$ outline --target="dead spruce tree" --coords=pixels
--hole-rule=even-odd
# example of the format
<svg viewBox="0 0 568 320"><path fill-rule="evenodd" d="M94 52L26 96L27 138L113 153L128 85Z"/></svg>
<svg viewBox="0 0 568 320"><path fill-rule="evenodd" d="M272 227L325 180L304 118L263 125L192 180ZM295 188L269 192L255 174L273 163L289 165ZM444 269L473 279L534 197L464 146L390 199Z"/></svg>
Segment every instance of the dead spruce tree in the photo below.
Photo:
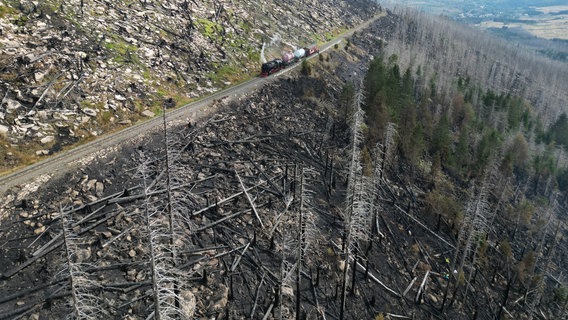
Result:
<svg viewBox="0 0 568 320"><path fill-rule="evenodd" d="M465 281L465 273L464 266L466 263L470 270L470 277L467 281L471 280L471 275L475 266L475 260L479 243L478 239L485 234L487 227L487 222L490 211L490 206L488 201L489 187L488 183L489 175L486 175L482 184L477 187L475 184L471 186L469 195L470 199L466 205L464 215L464 219L458 233L458 238L451 265L450 270L454 270L454 275L453 279L454 287L451 304L455 301L456 295L461 283ZM444 293L441 309L443 311L447 301L449 289L452 281L449 281ZM470 285L467 282L466 286Z"/></svg>
<svg viewBox="0 0 568 320"><path fill-rule="evenodd" d="M297 262L296 270L297 268L296 277L296 320L300 320L301 312L301 278L302 266L304 259L304 253L308 250L311 243L310 240L314 238L313 234L315 229L313 226L313 216L309 208L312 208L312 191L308 188L306 180L309 173L315 174L313 171L306 169L302 169L300 188L300 202L297 215L298 217L296 253Z"/></svg>
<svg viewBox="0 0 568 320"><path fill-rule="evenodd" d="M299 189L300 187L297 209L289 212L287 216L282 218L282 224L286 227L282 228L282 238L281 242L282 254L282 260L280 272L279 299L280 303L279 314L279 318L283 320L283 292L295 290L295 319L302 319L301 305L302 271L303 267L306 263L306 258L313 254L314 244L316 240L318 232L315 222L315 216L313 213L313 203L314 185L318 176L317 172L310 168L302 168L299 178L294 179L299 182Z"/></svg>
<svg viewBox="0 0 568 320"><path fill-rule="evenodd" d="M145 230L148 243L148 259L152 283L153 305L152 314L156 320L173 319L182 319L191 318L194 310L185 303L191 297L187 297L188 292L184 286L188 281L189 273L178 269L178 258L177 254L184 243L185 232L180 222L185 219L177 216L176 207L171 195L172 189L168 182L162 183L150 180L150 173L159 171L156 159L151 160L146 157L143 151L140 151L140 161L139 174L143 184L144 192L143 210L145 221ZM161 192L163 187L169 188L165 193Z"/></svg>
<svg viewBox="0 0 568 320"><path fill-rule="evenodd" d="M393 159L396 146L395 142L396 142L395 138L397 135L396 125L390 121L387 125L385 139L383 143L378 142L375 148L375 153L373 177L372 189L368 191L375 195L374 197L373 210L373 218L376 228L375 232L381 232L378 229L379 224L377 219L379 218L382 207L381 191L385 188L387 183L385 171L392 159Z"/></svg>
<svg viewBox="0 0 568 320"><path fill-rule="evenodd" d="M340 319L344 319L345 313L347 288L349 265L349 260L352 254L354 254L352 270L352 291L355 284L355 274L357 261L358 247L358 241L367 240L373 206L373 196L374 198L372 177L364 176L361 161L361 151L363 140L364 111L360 108L363 100L363 92L359 90L353 102L352 136L349 151L348 183L347 186L346 205L342 212L344 224L344 230L342 248L345 264L343 270L341 292Z"/></svg>
<svg viewBox="0 0 568 320"><path fill-rule="evenodd" d="M377 182L384 181L385 177L385 169L393 159L396 147L395 140L397 133L396 124L388 121L386 128L385 138L383 143L378 142L376 146L375 167L375 179L377 179Z"/></svg>
<svg viewBox="0 0 568 320"><path fill-rule="evenodd" d="M74 319L80 320L99 319L109 315L101 308L99 296L97 291L99 287L97 281L91 279L85 270L94 267L84 261L90 257L90 248L82 249L81 244L82 238L75 233L72 226L72 221L64 211L60 208L65 260L65 269L63 272L68 274L70 288L72 300L71 305L73 311L70 315Z"/></svg>
<svg viewBox="0 0 568 320"><path fill-rule="evenodd" d="M542 232L542 236L535 251L537 254L532 273L534 273L536 268L540 263L540 268L542 273L542 277L535 276L533 280L536 284L532 294L527 291L527 307L528 319L532 320L534 316L536 307L540 303L546 287L546 280L549 276L548 272L551 267L551 258L555 255L558 242L559 242L557 238L560 229L561 221L557 220L555 217L559 216L557 210L559 209L558 194L553 194L551 201L546 213L546 224ZM548 234L549 226L556 223L555 231L552 233L553 239L551 248L547 254L545 254L544 249L546 237Z"/></svg>

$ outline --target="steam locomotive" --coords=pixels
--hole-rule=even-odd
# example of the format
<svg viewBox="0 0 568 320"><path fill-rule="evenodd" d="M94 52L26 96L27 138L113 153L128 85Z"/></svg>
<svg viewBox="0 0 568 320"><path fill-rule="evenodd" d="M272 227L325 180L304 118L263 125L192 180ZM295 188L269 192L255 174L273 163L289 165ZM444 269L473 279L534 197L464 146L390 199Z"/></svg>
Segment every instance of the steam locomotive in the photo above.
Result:
<svg viewBox="0 0 568 320"><path fill-rule="evenodd" d="M288 66L297 62L304 58L312 55L319 52L319 48L315 45L312 45L307 47L299 49L293 52L289 51L284 52L281 58L270 61L262 64L260 77L265 77L269 75L277 72L287 67Z"/></svg>

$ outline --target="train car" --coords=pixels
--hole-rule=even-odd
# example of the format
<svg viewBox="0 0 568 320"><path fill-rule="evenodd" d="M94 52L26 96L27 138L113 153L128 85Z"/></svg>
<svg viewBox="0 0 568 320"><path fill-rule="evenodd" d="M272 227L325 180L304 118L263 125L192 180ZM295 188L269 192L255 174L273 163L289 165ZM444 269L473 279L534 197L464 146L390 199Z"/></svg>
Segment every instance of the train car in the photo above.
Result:
<svg viewBox="0 0 568 320"><path fill-rule="evenodd" d="M279 71L280 70L284 67L283 61L280 59L276 59L263 64L262 63L261 72L261 76L265 77L269 75Z"/></svg>
<svg viewBox="0 0 568 320"><path fill-rule="evenodd" d="M296 61L297 61L305 57L306 52L305 49L301 48L294 52L294 57Z"/></svg>
<svg viewBox="0 0 568 320"><path fill-rule="evenodd" d="M314 54L319 52L319 47L318 49L317 45L312 45L305 48L304 48L306 55L306 56L310 56Z"/></svg>
<svg viewBox="0 0 568 320"><path fill-rule="evenodd" d="M283 52L281 59L272 60L262 64L261 68L261 72L260 76L265 77L277 72L298 61L304 58L319 52L319 49L315 44L304 48L300 48L293 52L289 51Z"/></svg>
<svg viewBox="0 0 568 320"><path fill-rule="evenodd" d="M284 65L288 65L294 62L295 62L294 57L295 57L293 53L289 51L284 51L282 55L282 60Z"/></svg>

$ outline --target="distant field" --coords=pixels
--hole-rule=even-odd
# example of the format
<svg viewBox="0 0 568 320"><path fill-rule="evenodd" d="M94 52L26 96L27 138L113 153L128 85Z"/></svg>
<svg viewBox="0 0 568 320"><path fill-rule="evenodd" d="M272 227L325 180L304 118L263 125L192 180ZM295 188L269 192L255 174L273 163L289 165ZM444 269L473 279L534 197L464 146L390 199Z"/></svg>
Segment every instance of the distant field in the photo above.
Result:
<svg viewBox="0 0 568 320"><path fill-rule="evenodd" d="M493 28L499 28L506 27L513 28L517 27L523 29L537 37L548 39L559 39L568 40L568 14L561 15L549 15L526 17L510 22L483 21L478 26L484 29ZM526 23L521 21L526 20Z"/></svg>
<svg viewBox="0 0 568 320"><path fill-rule="evenodd" d="M512 1L486 1L474 2L468 1L430 0L407 0L402 2L405 5L418 8L421 10L435 14L441 14L461 20L475 25L483 29L497 29L505 27L514 28L520 28L537 37L545 39L555 39L568 40L568 5L558 5L558 1L547 1L549 5L543 4L543 1L521 1L516 3Z"/></svg>
<svg viewBox="0 0 568 320"><path fill-rule="evenodd" d="M384 0L384 5L390 7L409 6L436 15L444 15L459 21L476 27L513 42L520 43L554 60L568 63L568 7L567 0L430 0L405 0L401 1L389 0Z"/></svg>
<svg viewBox="0 0 568 320"><path fill-rule="evenodd" d="M564 11L568 12L568 5L563 5L565 6L557 6L539 7L535 7L533 8L537 11L543 12L544 14L559 13L563 12Z"/></svg>
<svg viewBox="0 0 568 320"><path fill-rule="evenodd" d="M491 28L497 28L508 27L513 28L518 27L523 29L535 36L546 39L559 39L568 40L568 6L533 7L530 8L543 13L539 15L523 15L516 19L508 21L506 18L505 22L499 21L499 22L491 20L481 22L479 26L484 29Z"/></svg>

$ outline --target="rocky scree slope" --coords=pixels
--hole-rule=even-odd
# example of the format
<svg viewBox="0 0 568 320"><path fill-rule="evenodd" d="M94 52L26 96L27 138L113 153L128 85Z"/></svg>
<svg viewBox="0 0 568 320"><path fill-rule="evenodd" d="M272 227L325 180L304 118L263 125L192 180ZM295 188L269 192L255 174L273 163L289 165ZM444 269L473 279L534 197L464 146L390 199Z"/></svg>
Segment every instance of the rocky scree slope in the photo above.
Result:
<svg viewBox="0 0 568 320"><path fill-rule="evenodd" d="M378 6L366 1L323 0L303 1L175 1L97 1L91 0L5 1L0 2L0 126L0 171L5 171L56 151L67 145L88 139L160 112L163 106L170 107L181 104L257 74L262 54L277 56L284 49L322 41L343 29L356 25L373 15Z"/></svg>

